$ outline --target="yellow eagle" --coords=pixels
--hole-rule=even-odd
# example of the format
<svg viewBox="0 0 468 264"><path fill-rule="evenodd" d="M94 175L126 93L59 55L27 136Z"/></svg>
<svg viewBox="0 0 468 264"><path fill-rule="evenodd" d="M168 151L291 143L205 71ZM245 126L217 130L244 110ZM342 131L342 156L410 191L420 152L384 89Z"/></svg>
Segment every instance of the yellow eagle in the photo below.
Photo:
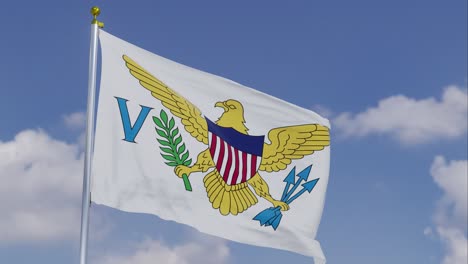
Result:
<svg viewBox="0 0 468 264"><path fill-rule="evenodd" d="M216 167L208 148L198 154L196 163L192 166L179 165L175 169L175 173L179 178L184 174L189 175L196 172L206 172L212 168L203 179L207 195L214 209L218 209L222 215L236 215L243 212L258 202L257 198L250 189L249 185L253 188L256 194L272 203L273 207L279 207L284 211L290 209L287 203L272 198L268 185L258 171L276 172L286 169L293 159L301 159L305 156L321 150L330 144L329 128L318 124L301 125L275 128L269 131L268 136L270 143L264 143L262 157L260 165L255 175L245 182L239 184L229 185L225 182ZM171 113L180 118L185 129L192 137L208 146L209 141L208 124L198 108L151 74L129 57L124 54L123 58L130 72L139 82L145 88L151 92L152 96L161 101L162 105L169 109ZM223 102L217 102L214 106L223 108L224 112L215 123L219 126L233 129L248 136L248 129L245 124L243 105L235 100L228 100Z"/></svg>

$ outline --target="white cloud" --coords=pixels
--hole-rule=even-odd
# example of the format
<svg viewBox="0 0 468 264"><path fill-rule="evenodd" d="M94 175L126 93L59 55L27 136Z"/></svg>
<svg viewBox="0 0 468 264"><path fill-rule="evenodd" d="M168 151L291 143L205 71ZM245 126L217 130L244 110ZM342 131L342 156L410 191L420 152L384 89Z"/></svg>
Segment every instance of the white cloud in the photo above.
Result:
<svg viewBox="0 0 468 264"><path fill-rule="evenodd" d="M429 237L432 237L433 236L433 232L431 228L430 227L426 227L423 232L423 234Z"/></svg>
<svg viewBox="0 0 468 264"><path fill-rule="evenodd" d="M318 104L317 104L313 106L312 105L311 109L323 117L327 118L328 119L332 118L334 116L334 112L332 110L325 106Z"/></svg>
<svg viewBox="0 0 468 264"><path fill-rule="evenodd" d="M465 135L468 127L467 122L468 100L466 88L462 88L455 86L449 86L444 89L441 99L429 98L419 100L407 97L403 95L396 95L379 101L378 106L369 108L363 112L355 114L349 113L342 113L334 119L334 126L345 136L365 136L371 134L388 134L393 136L404 143L410 144L421 143L433 140L456 138Z"/></svg>
<svg viewBox="0 0 468 264"><path fill-rule="evenodd" d="M83 162L79 147L75 144L69 144L52 138L40 130L28 130L18 133L12 141L0 142L0 198L0 210L3 214L0 218L0 231L1 243L10 243L30 241L60 240L72 237L76 238L79 232L80 222L80 213L79 206L82 182Z"/></svg>
<svg viewBox="0 0 468 264"><path fill-rule="evenodd" d="M80 133L78 136L76 140L78 145L81 149L85 149L86 133L85 129L86 127L86 114L83 112L76 112L62 116L62 120L64 125L69 129L79 131Z"/></svg>
<svg viewBox="0 0 468 264"><path fill-rule="evenodd" d="M437 156L434 160L430 171L435 182L443 191L443 195L437 204L436 210L434 214L434 221L436 226L435 230L446 248L446 254L443 261L444 264L466 264L468 260L468 256L467 223L468 219L467 214L467 205L468 199L467 195L468 183L468 161L466 160L447 162L443 156Z"/></svg>
<svg viewBox="0 0 468 264"><path fill-rule="evenodd" d="M105 256L93 263L108 264L154 264L155 262L169 264L188 264L193 263L216 264L221 264L228 263L229 253L229 249L226 244L218 239L198 239L185 244L173 246L168 246L159 241L147 240L137 245L135 251L130 255L126 256L118 254Z"/></svg>
<svg viewBox="0 0 468 264"><path fill-rule="evenodd" d="M86 125L86 117L85 113L81 112L77 112L66 115L64 115L63 118L64 123L68 128L73 129L80 129L78 130L84 129L84 128Z"/></svg>
<svg viewBox="0 0 468 264"><path fill-rule="evenodd" d="M446 254L442 262L444 264L464 264L468 263L467 250L467 245L468 247L466 232L466 230L464 234L460 229L454 228L448 228L438 227L437 231L442 241L445 245L447 250Z"/></svg>

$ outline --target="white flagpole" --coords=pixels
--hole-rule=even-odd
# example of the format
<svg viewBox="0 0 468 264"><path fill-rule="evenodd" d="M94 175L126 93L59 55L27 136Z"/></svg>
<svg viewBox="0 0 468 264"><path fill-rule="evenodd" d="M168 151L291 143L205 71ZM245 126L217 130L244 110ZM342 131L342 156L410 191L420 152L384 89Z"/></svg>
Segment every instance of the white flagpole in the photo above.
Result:
<svg viewBox="0 0 468 264"><path fill-rule="evenodd" d="M87 108L86 146L85 146L84 169L82 203L81 225L80 242L80 264L86 264L87 260L87 247L88 237L89 221L90 193L90 184L91 164L92 152L94 143L95 103L96 82L97 62L99 28L103 27L103 23L97 21L97 17L100 13L100 9L96 7L91 8L91 13L94 17L91 23L91 39L90 46L89 69L88 89Z"/></svg>

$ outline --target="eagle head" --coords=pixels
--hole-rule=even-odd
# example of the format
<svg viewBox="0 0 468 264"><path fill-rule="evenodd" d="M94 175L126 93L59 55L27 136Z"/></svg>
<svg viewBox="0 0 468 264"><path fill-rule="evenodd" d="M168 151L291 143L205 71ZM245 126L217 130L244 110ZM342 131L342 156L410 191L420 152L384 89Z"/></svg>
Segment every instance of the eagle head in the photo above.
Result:
<svg viewBox="0 0 468 264"><path fill-rule="evenodd" d="M238 101L230 99L230 100L215 103L215 107L223 108L224 112L216 122L219 126L226 127L230 127L234 129L243 134L247 134L248 128L245 126L244 111L242 104Z"/></svg>

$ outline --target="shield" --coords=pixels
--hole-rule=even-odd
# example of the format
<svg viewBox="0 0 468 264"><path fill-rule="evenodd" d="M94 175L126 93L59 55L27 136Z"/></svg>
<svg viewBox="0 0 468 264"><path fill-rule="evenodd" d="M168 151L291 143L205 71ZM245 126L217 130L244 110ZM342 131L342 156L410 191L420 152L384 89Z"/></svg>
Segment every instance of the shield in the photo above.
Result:
<svg viewBox="0 0 468 264"><path fill-rule="evenodd" d="M255 175L261 163L264 141L264 136L252 136L243 134L232 128L227 128L219 126L210 120L206 118L208 125L208 133L210 154L218 171L227 185L234 185L246 182L248 180Z"/></svg>

